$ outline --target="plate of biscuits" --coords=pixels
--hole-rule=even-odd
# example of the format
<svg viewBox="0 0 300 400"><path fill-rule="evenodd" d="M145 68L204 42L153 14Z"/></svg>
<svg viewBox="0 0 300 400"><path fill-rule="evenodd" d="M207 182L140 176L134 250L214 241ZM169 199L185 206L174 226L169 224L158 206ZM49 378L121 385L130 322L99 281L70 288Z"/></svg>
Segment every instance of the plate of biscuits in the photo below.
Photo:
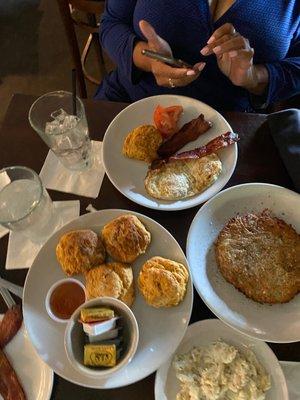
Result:
<svg viewBox="0 0 300 400"><path fill-rule="evenodd" d="M223 191L205 204L197 213L191 225L187 240L187 257L189 261L195 287L201 297L208 307L225 323L245 334L264 341L280 343L296 342L300 340L300 223L299 194L285 188L271 184L251 183L232 187Z"/></svg>
<svg viewBox="0 0 300 400"><path fill-rule="evenodd" d="M193 300L192 281L190 277L188 264L182 249L170 233L155 221L141 214L124 210L102 210L81 216L68 224L55 233L41 249L28 273L25 284L23 305L25 325L32 343L40 356L57 374L70 381L83 386L94 388L115 388L131 384L142 379L152 373L169 358L183 338L190 318ZM131 324L135 327L134 342L138 341L137 346L129 343L132 329L126 329ZM67 331L69 333L67 346L64 340ZM92 365L86 364L86 352ZM124 354L131 348L132 356ZM71 359L76 357L76 369ZM86 315L94 317L87 321ZM67 356L71 351L74 357ZM113 368L111 374L107 368ZM113 355L113 360L107 361Z"/></svg>
<svg viewBox="0 0 300 400"><path fill-rule="evenodd" d="M148 208L171 211L190 208L203 203L220 191L228 181L233 173L237 160L237 142L239 138L224 118L215 110L209 106L197 100L182 96L172 95L160 95L146 98L138 101L128 106L116 116L107 129L103 141L103 161L107 175L114 186L124 195L131 200Z"/></svg>

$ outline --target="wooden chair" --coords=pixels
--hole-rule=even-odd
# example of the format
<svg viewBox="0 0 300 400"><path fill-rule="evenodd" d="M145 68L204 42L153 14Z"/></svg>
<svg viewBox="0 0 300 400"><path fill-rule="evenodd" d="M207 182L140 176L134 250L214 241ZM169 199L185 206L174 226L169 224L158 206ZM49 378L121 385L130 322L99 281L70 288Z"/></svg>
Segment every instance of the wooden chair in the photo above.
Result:
<svg viewBox="0 0 300 400"><path fill-rule="evenodd" d="M103 11L104 7L104 0L57 0L61 16L65 29L70 50L72 55L74 66L76 68L79 87L79 93L82 98L87 98L87 94L85 78L95 84L99 84L101 82L88 73L85 66L88 55L92 45L94 46L99 64L101 75L103 76L106 72L102 50L99 41L99 37L98 33L99 29L99 18ZM75 30L75 26L76 26L88 33L88 37L81 55ZM86 20L81 19L83 14L86 18Z"/></svg>

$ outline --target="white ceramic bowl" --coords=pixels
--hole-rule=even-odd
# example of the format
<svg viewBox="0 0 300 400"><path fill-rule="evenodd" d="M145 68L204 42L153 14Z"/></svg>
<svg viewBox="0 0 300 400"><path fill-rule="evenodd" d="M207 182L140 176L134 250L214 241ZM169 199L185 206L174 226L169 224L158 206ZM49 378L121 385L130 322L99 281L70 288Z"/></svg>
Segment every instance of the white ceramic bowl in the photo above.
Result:
<svg viewBox="0 0 300 400"><path fill-rule="evenodd" d="M65 336L64 343L68 359L74 368L83 375L87 377L94 377L105 378L110 376L130 362L136 351L139 339L139 331L137 322L135 316L128 306L121 301L117 299L109 297L103 297L87 301L79 307L75 311L69 321L65 331ZM82 326L78 321L80 312L83 308L94 307L97 306L108 306L114 309L117 315L121 316L123 321L123 325L124 347L125 345L124 353L115 367L104 369L94 369L84 366L83 361L84 334Z"/></svg>
<svg viewBox="0 0 300 400"><path fill-rule="evenodd" d="M247 349L252 350L260 364L265 368L266 372L270 375L271 381L271 388L266 393L265 400L289 400L288 392L284 374L278 361L275 355L270 348L265 342L251 338L236 331L227 326L220 321L215 319L199 321L189 325L184 338L176 351L177 355L185 353L189 351L195 346L207 346L213 342L220 339L237 348L243 353ZM174 356L173 356L157 370L155 381L155 400L174 400L180 389L180 384L176 376L172 363Z"/></svg>
<svg viewBox="0 0 300 400"><path fill-rule="evenodd" d="M85 300L86 298L86 292L84 284L78 280L74 278L64 278L54 283L50 288L47 294L45 301L45 306L49 316L55 321L61 323L66 323L70 320L68 319L62 319L56 316L52 311L50 303L51 296L55 289L61 285L68 282L73 282L79 285L84 291L85 295Z"/></svg>

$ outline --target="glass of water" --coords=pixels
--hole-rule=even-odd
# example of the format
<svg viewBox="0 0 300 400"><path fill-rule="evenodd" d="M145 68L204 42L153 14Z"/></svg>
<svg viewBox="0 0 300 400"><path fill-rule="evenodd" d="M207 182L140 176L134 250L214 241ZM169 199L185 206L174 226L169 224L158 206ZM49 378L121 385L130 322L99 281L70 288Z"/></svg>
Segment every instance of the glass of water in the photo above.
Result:
<svg viewBox="0 0 300 400"><path fill-rule="evenodd" d="M14 166L0 170L0 225L1 225L13 231L19 231L34 242L41 243L45 241L60 225L60 219L57 213L54 212L54 207L52 201L42 183L38 175L32 170L28 168L20 166Z"/></svg>
<svg viewBox="0 0 300 400"><path fill-rule="evenodd" d="M58 91L47 93L36 100L31 107L29 113L29 121L32 127L41 137L58 158L65 167L71 170L83 170L89 168L91 164L91 144L89 136L85 110L82 101L76 97L76 115L73 114L73 97L72 93L64 91Z"/></svg>

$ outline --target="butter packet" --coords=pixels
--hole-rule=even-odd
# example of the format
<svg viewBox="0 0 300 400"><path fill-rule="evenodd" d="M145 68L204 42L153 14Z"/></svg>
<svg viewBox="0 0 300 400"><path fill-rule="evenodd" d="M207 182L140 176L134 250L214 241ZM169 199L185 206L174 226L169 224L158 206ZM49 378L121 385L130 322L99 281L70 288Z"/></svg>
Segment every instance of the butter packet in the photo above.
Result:
<svg viewBox="0 0 300 400"><path fill-rule="evenodd" d="M114 367L117 362L117 348L115 344L86 344L84 347L84 366L103 367Z"/></svg>
<svg viewBox="0 0 300 400"><path fill-rule="evenodd" d="M97 343L97 344L102 345L110 345L114 344L115 345L117 350L122 350L123 338L124 337L120 336L118 337L113 339L107 340L102 341Z"/></svg>
<svg viewBox="0 0 300 400"><path fill-rule="evenodd" d="M97 307L93 308L90 308L82 309L80 315L80 321L84 323L89 323L108 320L112 318L114 318L115 314L113 309L101 307L95 308Z"/></svg>

